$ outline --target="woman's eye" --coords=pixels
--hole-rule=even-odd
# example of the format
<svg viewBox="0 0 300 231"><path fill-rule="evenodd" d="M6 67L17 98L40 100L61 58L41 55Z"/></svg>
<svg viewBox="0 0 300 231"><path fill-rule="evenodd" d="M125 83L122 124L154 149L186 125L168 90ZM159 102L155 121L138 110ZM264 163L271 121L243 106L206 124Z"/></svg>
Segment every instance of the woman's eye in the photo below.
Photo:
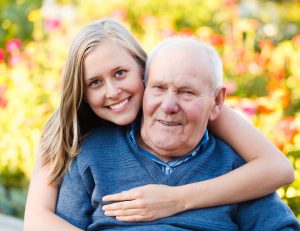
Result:
<svg viewBox="0 0 300 231"><path fill-rule="evenodd" d="M115 74L116 78L120 78L124 77L124 76L126 72L125 70L118 70Z"/></svg>
<svg viewBox="0 0 300 231"><path fill-rule="evenodd" d="M91 81L90 84L91 87L96 87L101 85L102 81L96 79L96 80Z"/></svg>

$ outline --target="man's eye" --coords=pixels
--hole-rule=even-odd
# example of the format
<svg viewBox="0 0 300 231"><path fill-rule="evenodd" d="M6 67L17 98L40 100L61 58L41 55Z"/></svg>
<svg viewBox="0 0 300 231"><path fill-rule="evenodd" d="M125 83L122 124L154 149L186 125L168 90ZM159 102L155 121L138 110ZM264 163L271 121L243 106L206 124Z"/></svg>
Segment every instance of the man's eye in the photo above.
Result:
<svg viewBox="0 0 300 231"><path fill-rule="evenodd" d="M125 76L126 72L125 70L118 70L117 72L116 70L115 77L117 78L121 78Z"/></svg>
<svg viewBox="0 0 300 231"><path fill-rule="evenodd" d="M163 90L165 88L161 85L154 85L153 88L157 90Z"/></svg>
<svg viewBox="0 0 300 231"><path fill-rule="evenodd" d="M186 95L190 94L193 94L193 92L189 90L183 90L179 92L182 94L188 94Z"/></svg>

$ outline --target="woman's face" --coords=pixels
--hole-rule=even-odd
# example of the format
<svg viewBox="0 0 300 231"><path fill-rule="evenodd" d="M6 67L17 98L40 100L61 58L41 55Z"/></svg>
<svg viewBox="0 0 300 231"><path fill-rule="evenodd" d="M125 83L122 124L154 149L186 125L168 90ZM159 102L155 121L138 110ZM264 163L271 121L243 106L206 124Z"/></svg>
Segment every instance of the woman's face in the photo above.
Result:
<svg viewBox="0 0 300 231"><path fill-rule="evenodd" d="M133 57L122 47L112 41L105 41L96 47L96 49L87 56L84 61L85 99L95 114L104 119L119 125L126 125L132 122L136 118L141 106L144 88L141 76L142 71L141 68Z"/></svg>

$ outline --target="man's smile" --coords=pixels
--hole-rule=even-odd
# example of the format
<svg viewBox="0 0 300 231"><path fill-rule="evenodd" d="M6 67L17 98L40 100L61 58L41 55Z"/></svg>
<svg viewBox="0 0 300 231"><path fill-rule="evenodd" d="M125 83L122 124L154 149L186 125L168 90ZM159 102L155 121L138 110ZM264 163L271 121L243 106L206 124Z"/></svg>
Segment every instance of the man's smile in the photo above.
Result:
<svg viewBox="0 0 300 231"><path fill-rule="evenodd" d="M183 124L178 122L172 121L158 120L157 119L158 122L164 125L169 126L179 126Z"/></svg>

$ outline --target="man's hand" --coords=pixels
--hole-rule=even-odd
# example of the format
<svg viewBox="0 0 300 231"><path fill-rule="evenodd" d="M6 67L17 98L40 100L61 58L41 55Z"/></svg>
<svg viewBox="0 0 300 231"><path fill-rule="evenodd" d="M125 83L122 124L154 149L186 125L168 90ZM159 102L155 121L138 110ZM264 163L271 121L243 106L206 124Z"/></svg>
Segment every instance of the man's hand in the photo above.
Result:
<svg viewBox="0 0 300 231"><path fill-rule="evenodd" d="M115 216L117 220L130 222L141 221L150 221L165 217L171 216L175 214L184 210L183 200L180 199L180 194L177 193L177 189L178 188L164 185L160 185L151 184L139 187L126 191L117 194L109 195L103 197L103 201L108 202L116 202L111 204L103 206L102 208L107 216Z"/></svg>

